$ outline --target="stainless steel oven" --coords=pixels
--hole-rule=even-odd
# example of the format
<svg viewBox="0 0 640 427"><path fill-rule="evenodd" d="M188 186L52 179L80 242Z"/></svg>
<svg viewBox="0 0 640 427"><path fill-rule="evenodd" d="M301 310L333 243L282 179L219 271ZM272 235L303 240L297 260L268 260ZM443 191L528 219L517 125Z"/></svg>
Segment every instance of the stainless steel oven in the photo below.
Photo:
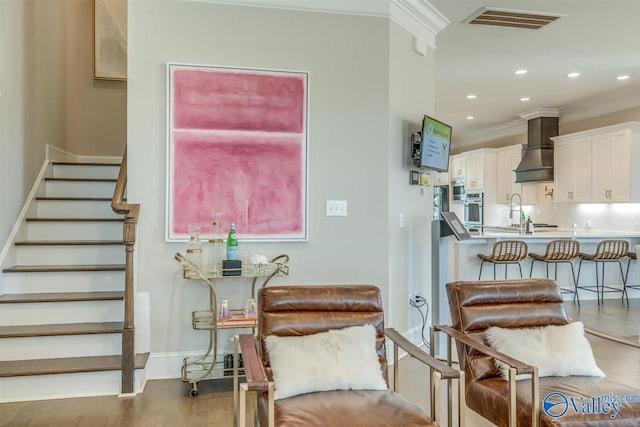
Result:
<svg viewBox="0 0 640 427"><path fill-rule="evenodd" d="M483 207L483 193L469 193L465 195L464 208L464 217L465 225L469 230L473 229L481 232L484 224Z"/></svg>
<svg viewBox="0 0 640 427"><path fill-rule="evenodd" d="M455 179L451 181L452 201L464 201L465 197L464 178L458 178L460 179Z"/></svg>

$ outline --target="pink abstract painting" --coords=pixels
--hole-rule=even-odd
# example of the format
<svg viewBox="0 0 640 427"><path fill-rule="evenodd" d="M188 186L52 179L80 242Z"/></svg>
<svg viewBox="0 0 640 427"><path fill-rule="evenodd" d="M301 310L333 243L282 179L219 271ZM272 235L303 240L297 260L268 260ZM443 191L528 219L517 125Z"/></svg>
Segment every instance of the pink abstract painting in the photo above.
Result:
<svg viewBox="0 0 640 427"><path fill-rule="evenodd" d="M168 164L167 241L184 240L188 237L187 230L190 223L202 223L206 235L212 209L219 211L223 232L234 222L239 237L251 240L306 240L307 170L307 73L196 66L169 64Z"/></svg>

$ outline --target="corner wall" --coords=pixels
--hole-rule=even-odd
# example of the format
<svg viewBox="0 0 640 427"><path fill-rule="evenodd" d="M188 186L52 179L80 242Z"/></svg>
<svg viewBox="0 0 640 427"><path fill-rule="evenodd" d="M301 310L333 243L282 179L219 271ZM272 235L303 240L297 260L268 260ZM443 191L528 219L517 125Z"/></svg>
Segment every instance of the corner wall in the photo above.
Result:
<svg viewBox="0 0 640 427"><path fill-rule="evenodd" d="M409 163L410 153L410 133L420 131L424 114L433 115L435 98L435 51L429 48L426 57L413 51L413 37L392 20L390 24L389 75L389 127L388 150L389 176L388 182L389 204L388 208L389 218L388 226L389 240L389 299L390 303L389 324L404 332L408 330L412 332L410 336L415 343L421 342L418 333L422 325L419 313L409 305L409 295L420 295L427 299L431 307L431 251L432 187L409 186L409 169L418 170Z"/></svg>
<svg viewBox="0 0 640 427"><path fill-rule="evenodd" d="M24 36L24 5L22 0L8 0L0 2L0 153L0 194L2 198L0 213L0 248L4 245L16 219L26 193L25 176L25 137L24 133L25 107L23 92L25 83L25 57L23 52Z"/></svg>
<svg viewBox="0 0 640 427"><path fill-rule="evenodd" d="M137 253L138 259L137 288L151 293L151 350L158 358L206 348L208 333L191 329L191 310L206 309L207 291L204 283L182 279L180 267L173 259L175 252L184 252L185 244L164 242L166 174L166 63L170 62L309 71L309 161L308 214L309 241L293 243L241 243L241 250L273 256L283 253L291 255L290 276L272 281L287 284L370 283L378 285L385 295L385 310L389 312L389 291L388 229L389 107L389 22L382 18L225 6L195 2L138 0L129 4L129 53L128 147L129 176L128 199L141 205ZM226 280L219 283L219 293L230 299L230 306L242 306L251 284L241 280ZM326 199L348 200L348 217L325 217ZM222 333L221 350L229 346Z"/></svg>

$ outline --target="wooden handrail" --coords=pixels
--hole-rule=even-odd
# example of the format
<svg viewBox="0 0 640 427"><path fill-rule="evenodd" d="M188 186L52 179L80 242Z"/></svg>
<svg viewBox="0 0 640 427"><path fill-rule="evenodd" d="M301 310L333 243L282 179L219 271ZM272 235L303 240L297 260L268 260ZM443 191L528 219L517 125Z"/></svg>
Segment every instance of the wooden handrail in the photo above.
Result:
<svg viewBox="0 0 640 427"><path fill-rule="evenodd" d="M132 217L137 224L139 214L140 206L139 204L132 204L124 203L124 195L127 183L127 148L125 147L121 165L118 176L111 204L112 210L117 213Z"/></svg>
<svg viewBox="0 0 640 427"><path fill-rule="evenodd" d="M111 203L112 211L125 216L125 221L123 227L123 238L125 245L126 258L125 265L124 317L122 336L122 382L121 389L123 394L129 394L134 393L135 350L134 339L135 330L134 317L134 271L133 256L136 237L136 229L141 205L124 203L124 197L127 181L127 151L126 146Z"/></svg>

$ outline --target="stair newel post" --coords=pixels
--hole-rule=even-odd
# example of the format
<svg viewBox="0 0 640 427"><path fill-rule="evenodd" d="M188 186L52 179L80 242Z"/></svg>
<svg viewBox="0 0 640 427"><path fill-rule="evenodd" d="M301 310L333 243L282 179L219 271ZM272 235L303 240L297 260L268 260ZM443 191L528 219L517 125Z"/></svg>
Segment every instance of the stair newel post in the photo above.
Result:
<svg viewBox="0 0 640 427"><path fill-rule="evenodd" d="M125 221L123 227L123 238L126 253L125 270L124 317L122 336L122 351L121 362L122 379L121 394L134 394L135 355L134 334L135 334L134 315L135 294L134 289L134 248L136 240L137 227L140 205L124 203L124 195L127 182L127 152L126 147L124 153L113 196L111 205L114 212L125 215Z"/></svg>
<svg viewBox="0 0 640 427"><path fill-rule="evenodd" d="M126 215L123 230L123 239L125 244L126 256L125 286L124 299L124 318L122 336L122 394L134 393L135 353L134 336L135 332L134 315L134 249L136 237L136 229L137 211L135 215Z"/></svg>

